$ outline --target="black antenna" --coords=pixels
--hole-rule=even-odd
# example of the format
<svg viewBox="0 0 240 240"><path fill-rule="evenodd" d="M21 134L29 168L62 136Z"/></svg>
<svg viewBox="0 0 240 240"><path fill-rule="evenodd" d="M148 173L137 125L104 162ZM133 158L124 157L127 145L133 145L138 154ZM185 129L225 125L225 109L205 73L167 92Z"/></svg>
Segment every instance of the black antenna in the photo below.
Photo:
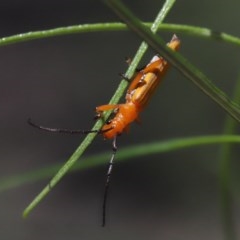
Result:
<svg viewBox="0 0 240 240"><path fill-rule="evenodd" d="M37 129L49 132L58 133L76 134L83 134L96 133L101 134L108 131L112 129L113 128L109 128L104 130L73 130L69 129L55 128L45 127L41 125L39 125L35 123L29 118L28 120L28 124Z"/></svg>
<svg viewBox="0 0 240 240"><path fill-rule="evenodd" d="M102 227L104 227L106 222L106 206L108 194L109 187L110 181L110 179L112 172L114 161L115 156L117 151L117 147L116 142L117 136L115 136L112 143L112 154L111 158L109 162L107 174L105 185L103 201L102 211Z"/></svg>

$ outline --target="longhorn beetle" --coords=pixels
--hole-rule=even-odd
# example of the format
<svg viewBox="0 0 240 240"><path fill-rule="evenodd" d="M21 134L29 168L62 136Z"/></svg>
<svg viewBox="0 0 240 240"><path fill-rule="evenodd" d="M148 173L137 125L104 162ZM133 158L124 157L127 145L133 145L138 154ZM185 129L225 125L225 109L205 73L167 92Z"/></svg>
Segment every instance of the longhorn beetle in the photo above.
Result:
<svg viewBox="0 0 240 240"><path fill-rule="evenodd" d="M102 210L102 226L105 226L106 218L106 205L109 186L113 165L114 160L117 150L116 140L119 135L123 132L128 131L131 123L135 121L139 121L139 115L143 110L146 106L154 92L165 75L169 67L169 65L167 61L157 55L155 55L147 66L138 71L133 78L129 87L127 90L125 98L125 103L119 104L109 104L103 105L96 107L96 118L102 118L102 113L106 111L112 111L115 115L114 117L106 122L100 130L74 130L54 128L45 127L40 125L35 124L30 118L27 122L32 126L39 129L51 132L66 133L74 134L78 133L83 134L95 133L102 134L105 139L113 139L112 146L113 151L109 163L105 185ZM180 42L179 38L175 34L167 45L167 46L174 51L178 50L180 46Z"/></svg>

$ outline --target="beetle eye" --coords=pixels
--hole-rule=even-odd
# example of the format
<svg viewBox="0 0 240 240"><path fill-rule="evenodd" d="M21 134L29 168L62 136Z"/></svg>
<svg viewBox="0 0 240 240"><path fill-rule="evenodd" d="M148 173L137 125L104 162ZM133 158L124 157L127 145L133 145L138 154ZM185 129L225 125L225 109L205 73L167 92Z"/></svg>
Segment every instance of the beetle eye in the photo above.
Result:
<svg viewBox="0 0 240 240"><path fill-rule="evenodd" d="M110 123L111 125L112 120L109 120L105 123L109 125Z"/></svg>

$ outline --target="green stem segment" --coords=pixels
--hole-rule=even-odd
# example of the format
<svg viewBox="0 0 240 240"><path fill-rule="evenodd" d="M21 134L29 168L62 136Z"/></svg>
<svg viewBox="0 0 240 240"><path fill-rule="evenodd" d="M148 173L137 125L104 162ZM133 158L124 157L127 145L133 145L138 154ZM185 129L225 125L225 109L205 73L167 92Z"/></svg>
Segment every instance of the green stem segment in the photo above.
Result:
<svg viewBox="0 0 240 240"><path fill-rule="evenodd" d="M97 134L91 133L93 134L88 134L81 144L63 166L52 179L49 183L36 197L24 211L23 216L26 217L38 204L50 191L60 180L70 169L80 157L93 140ZM165 4L159 13L151 28L151 30L155 33L170 9L174 5L175 0L166 0ZM138 63L145 52L147 48L147 43L142 43L131 64L125 74L126 78L131 78L134 73ZM110 101L110 103L114 104L118 102L127 87L127 83L124 79L120 84L114 95ZM101 121L97 121L93 128L94 130L98 130L102 128L103 122ZM104 118L106 118L110 115L110 111L109 113L104 114Z"/></svg>
<svg viewBox="0 0 240 240"><path fill-rule="evenodd" d="M162 141L154 142L122 148L118 152L118 162L124 161L135 158L148 156L180 150L208 145L224 144L240 144L240 136L236 135L208 135L204 136L201 136L173 139ZM60 168L61 164L54 164L41 169L16 176L8 177L0 179L0 193L9 190L13 188L19 187L25 184L31 183L49 178ZM72 172L80 171L91 168L96 167L100 165L106 164L108 160L109 152L105 152L103 153L94 155L83 158L74 165L70 170Z"/></svg>
<svg viewBox="0 0 240 240"><path fill-rule="evenodd" d="M232 143L224 143L221 147L219 157L220 162L219 169L219 179L221 199L223 226L225 237L226 240L233 240L237 239L235 230L234 225L234 213L232 205L232 190L231 186L232 181L231 177L232 173L231 164L231 159ZM224 129L222 134L232 134L236 132L237 122L228 116L225 121ZM235 89L233 96L234 100L239 102L240 94L240 77L237 83L234 89Z"/></svg>
<svg viewBox="0 0 240 240"><path fill-rule="evenodd" d="M95 32L120 31L124 31L129 30L126 24L117 22L113 22L109 23L102 23L84 24L61 27L45 30L35 31L13 35L11 36L0 38L0 46L15 44L34 40L66 35L75 34ZM234 44L240 46L240 39L236 37L226 33L222 32L217 32L210 29L201 27L187 25L175 24L163 23L158 26L158 31L165 31L177 33L183 33L189 35L218 40L223 41ZM144 23L144 26L151 27L152 23Z"/></svg>

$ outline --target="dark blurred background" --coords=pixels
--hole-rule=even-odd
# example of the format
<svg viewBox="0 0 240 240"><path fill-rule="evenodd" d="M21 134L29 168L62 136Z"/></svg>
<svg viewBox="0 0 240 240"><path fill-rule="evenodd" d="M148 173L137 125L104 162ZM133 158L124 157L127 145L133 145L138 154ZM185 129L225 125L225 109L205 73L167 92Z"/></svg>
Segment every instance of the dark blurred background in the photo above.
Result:
<svg viewBox="0 0 240 240"><path fill-rule="evenodd" d="M110 198L107 215L108 221L106 228L101 228L101 207L106 170L104 166L73 174L67 176L33 212L26 221L21 218L21 213L26 206L47 183L49 179L2 193L0 197L0 239L32 239L154 239L223 239L221 219L218 177L219 157L219 146L209 146L140 158L122 163L116 163L112 177ZM38 40L7 46L0 48L0 82L0 126L1 130L0 147L0 176L5 177L38 169L56 163L63 163L67 159L82 140L83 136L54 135L38 131L28 126L26 122L29 117L46 126L87 129L92 127L95 106L107 103L119 83L118 72L124 72L126 68L124 58L133 56L141 41L132 33L126 32L89 33ZM221 109L173 68L141 117L142 125L133 124L130 133L119 138L118 144L120 149L134 144L174 138L211 134L221 134L226 113ZM27 32L77 24L118 21L117 17L100 1L86 0L79 1L69 0L35 2L26 0L19 1L9 0L0 0L0 37ZM197 66L223 90L231 95L239 73L240 49L233 45L178 34L182 41L181 53ZM236 0L228 2L222 0L178 1L164 22L202 26L240 36L239 15L240 2ZM143 21L152 21L164 1L136 1L124 1ZM86 152L85 156L110 150L112 141L105 141L99 136ZM236 196L234 209L236 229L239 225L239 195ZM151 49L143 59L142 65L148 62L154 53ZM239 169L237 151L233 156L235 169ZM167 42L173 33L159 33Z"/></svg>

